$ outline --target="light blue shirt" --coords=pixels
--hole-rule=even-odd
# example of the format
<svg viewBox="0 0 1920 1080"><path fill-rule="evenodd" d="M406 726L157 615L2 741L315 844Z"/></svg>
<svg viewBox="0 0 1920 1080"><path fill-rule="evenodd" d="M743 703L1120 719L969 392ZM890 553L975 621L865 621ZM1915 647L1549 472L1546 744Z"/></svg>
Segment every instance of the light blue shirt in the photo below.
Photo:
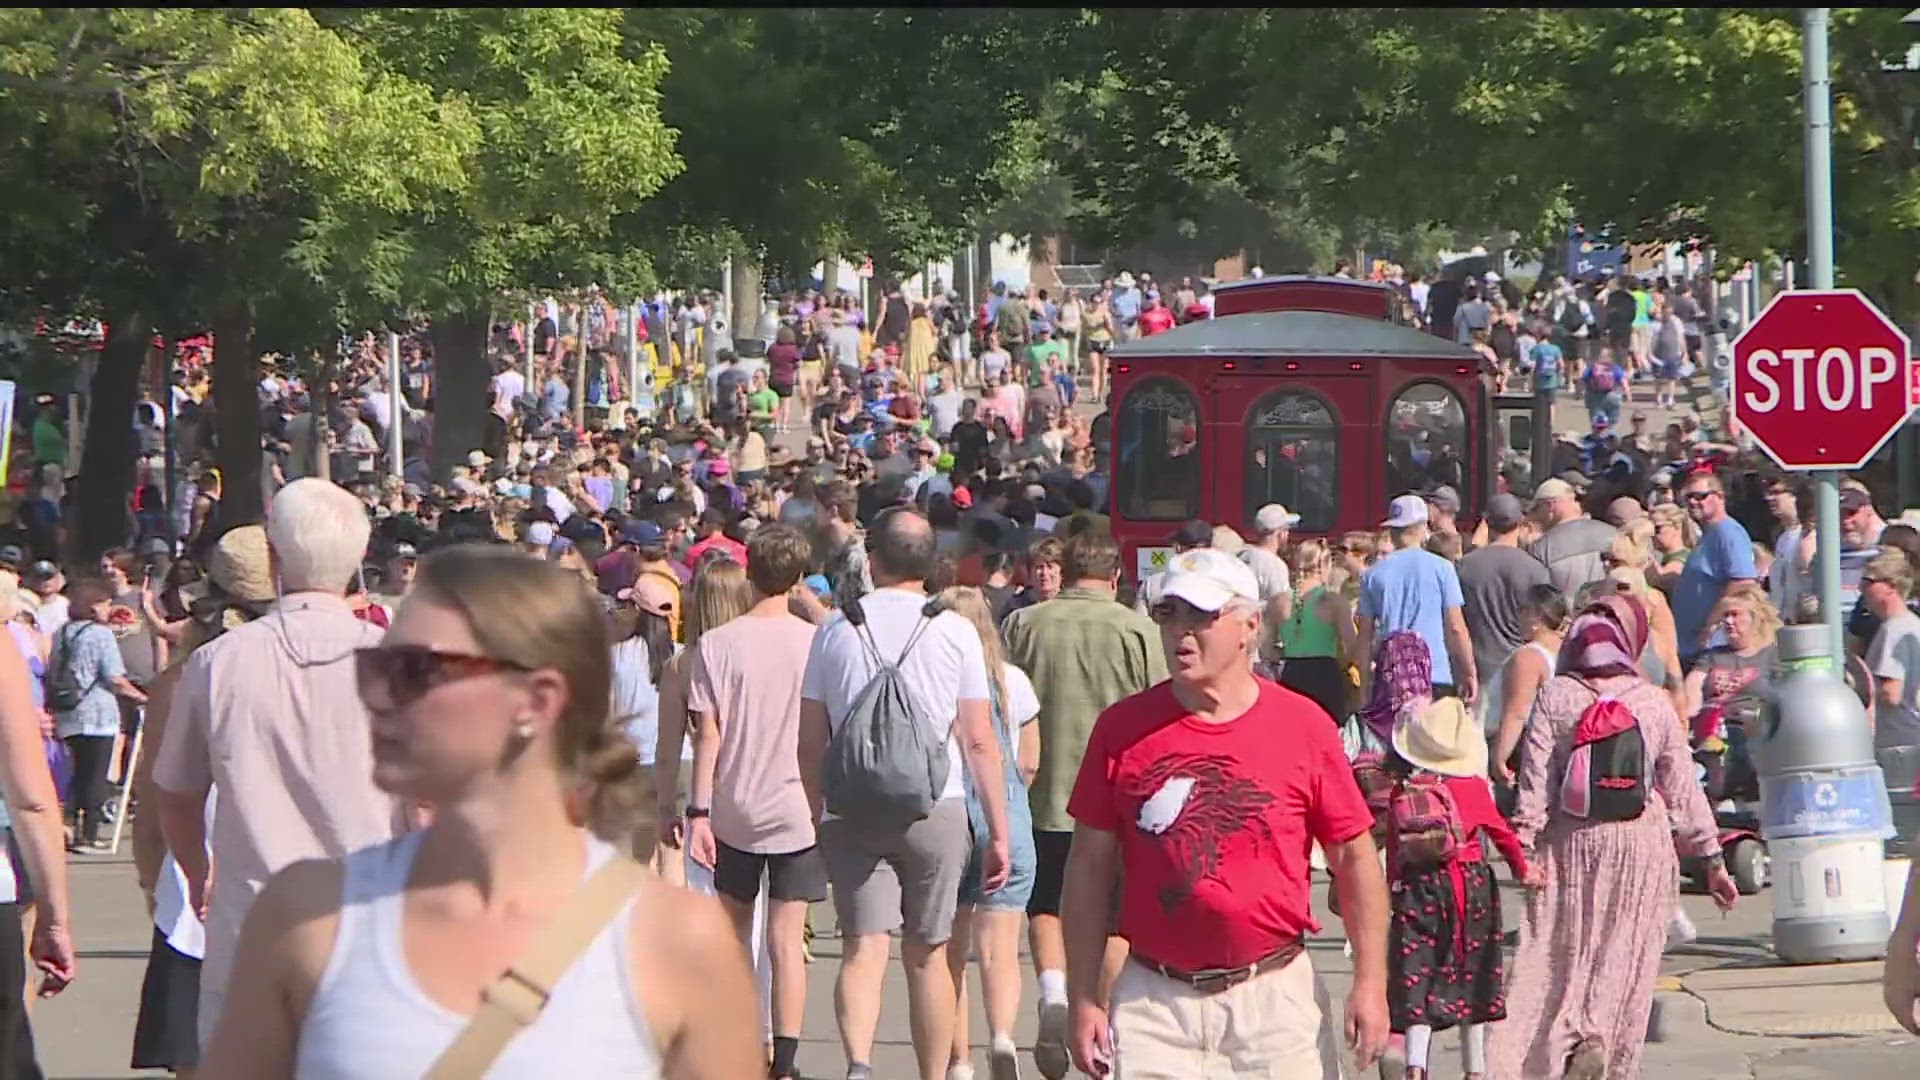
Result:
<svg viewBox="0 0 1920 1080"><path fill-rule="evenodd" d="M1678 639L1678 652L1683 661L1712 646L1714 641L1702 642L1701 637L1712 609L1722 596L1728 584L1737 580L1757 578L1750 536L1739 522L1729 517L1716 524L1705 526L1698 544L1689 557L1674 589L1671 601Z"/></svg>
<svg viewBox="0 0 1920 1080"><path fill-rule="evenodd" d="M1129 325L1137 319L1141 309L1142 297L1137 287L1114 291L1111 298L1112 314L1123 325Z"/></svg>
<svg viewBox="0 0 1920 1080"><path fill-rule="evenodd" d="M124 663L114 633L104 625L90 621L75 621L62 628L54 641L55 658L69 664L78 684L85 692L78 706L72 712L56 713L56 734L63 739L75 736L115 736L121 731L120 711L113 691L108 684L109 679L125 677Z"/></svg>
<svg viewBox="0 0 1920 1080"><path fill-rule="evenodd" d="M1357 614L1374 619L1376 640L1396 631L1410 631L1419 635L1430 649L1433 683L1454 684L1445 631L1445 611L1463 608L1463 596L1456 570L1446 559L1420 548L1408 548L1393 553L1380 560L1362 576Z"/></svg>

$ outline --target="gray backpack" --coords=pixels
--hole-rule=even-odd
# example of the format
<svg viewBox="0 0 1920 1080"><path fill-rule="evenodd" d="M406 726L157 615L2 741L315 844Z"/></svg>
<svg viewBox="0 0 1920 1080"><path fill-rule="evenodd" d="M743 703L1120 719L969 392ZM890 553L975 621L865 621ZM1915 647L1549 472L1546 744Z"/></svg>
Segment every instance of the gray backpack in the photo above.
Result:
<svg viewBox="0 0 1920 1080"><path fill-rule="evenodd" d="M838 817L885 824L908 824L926 817L943 793L950 767L946 737L934 738L910 692L899 666L941 609L931 600L897 658L890 663L880 655L858 600L845 609L846 617L877 667L875 675L855 698L847 715L830 739L826 751L822 784L826 809Z"/></svg>

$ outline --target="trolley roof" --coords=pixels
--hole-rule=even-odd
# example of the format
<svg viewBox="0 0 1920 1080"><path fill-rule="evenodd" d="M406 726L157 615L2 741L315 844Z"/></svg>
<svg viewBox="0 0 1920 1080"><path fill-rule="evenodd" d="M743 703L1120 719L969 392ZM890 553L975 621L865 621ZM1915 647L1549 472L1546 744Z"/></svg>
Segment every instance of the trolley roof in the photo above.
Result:
<svg viewBox="0 0 1920 1080"><path fill-rule="evenodd" d="M1378 319L1316 311L1294 310L1231 315L1189 323L1158 335L1117 345L1110 354L1117 359L1204 357L1372 357L1478 363L1480 357L1472 350L1431 334Z"/></svg>

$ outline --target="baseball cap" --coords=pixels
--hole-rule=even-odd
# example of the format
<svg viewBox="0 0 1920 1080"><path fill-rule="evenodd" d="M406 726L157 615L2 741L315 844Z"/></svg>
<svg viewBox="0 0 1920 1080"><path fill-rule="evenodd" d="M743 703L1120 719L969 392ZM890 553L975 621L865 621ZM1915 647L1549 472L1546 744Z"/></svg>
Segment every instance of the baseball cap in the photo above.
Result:
<svg viewBox="0 0 1920 1080"><path fill-rule="evenodd" d="M1388 517L1381 525L1386 528L1404 528L1427 523L1429 516L1426 500L1417 495L1405 495L1394 498L1390 504Z"/></svg>
<svg viewBox="0 0 1920 1080"><path fill-rule="evenodd" d="M1567 484L1577 493L1584 493L1591 485L1591 481L1586 475L1577 470L1569 469L1558 474L1557 478Z"/></svg>
<svg viewBox="0 0 1920 1080"><path fill-rule="evenodd" d="M1197 548L1175 556L1170 565L1161 592L1162 598L1177 598L1204 612L1217 612L1236 599L1258 602L1259 585L1250 567L1235 557L1208 548Z"/></svg>
<svg viewBox="0 0 1920 1080"><path fill-rule="evenodd" d="M652 546L660 543L664 537L664 533L660 526L652 521L644 519L628 519L622 526L620 532L621 543L639 546Z"/></svg>
<svg viewBox="0 0 1920 1080"><path fill-rule="evenodd" d="M731 472L730 462L724 456L713 460L709 465L709 475L717 477L729 476Z"/></svg>
<svg viewBox="0 0 1920 1080"><path fill-rule="evenodd" d="M1866 492L1853 488L1846 488L1841 491L1839 498L1840 509L1844 513L1853 513L1872 506L1871 496Z"/></svg>
<svg viewBox="0 0 1920 1080"><path fill-rule="evenodd" d="M493 459L483 450L476 449L469 453L466 460L469 467L476 469L485 469Z"/></svg>
<svg viewBox="0 0 1920 1080"><path fill-rule="evenodd" d="M526 536L526 543L533 546L544 547L549 547L555 539L555 530L551 523L540 521L531 524L528 528Z"/></svg>
<svg viewBox="0 0 1920 1080"><path fill-rule="evenodd" d="M1533 496L1534 503L1556 499L1572 499L1577 497L1574 487L1566 481L1558 478L1550 478L1536 487Z"/></svg>
<svg viewBox="0 0 1920 1080"><path fill-rule="evenodd" d="M1212 525L1204 520L1195 519L1183 523L1173 534L1169 542L1178 547L1195 549L1207 547L1211 542L1213 534Z"/></svg>
<svg viewBox="0 0 1920 1080"><path fill-rule="evenodd" d="M1270 534L1291 528L1299 523L1301 516L1289 510L1285 505L1275 503L1263 506L1255 513L1254 520L1256 530L1262 534Z"/></svg>
<svg viewBox="0 0 1920 1080"><path fill-rule="evenodd" d="M28 581L45 581L50 580L59 574L59 569L53 562L46 560L40 560L35 562L29 567L25 576Z"/></svg>
<svg viewBox="0 0 1920 1080"><path fill-rule="evenodd" d="M25 561L25 553L22 547L17 545L7 545L0 548L0 563L13 567L17 567Z"/></svg>
<svg viewBox="0 0 1920 1080"><path fill-rule="evenodd" d="M1518 498L1510 493L1500 493L1489 499L1485 515L1489 528L1503 533L1518 526L1525 519L1525 510Z"/></svg>
<svg viewBox="0 0 1920 1080"><path fill-rule="evenodd" d="M950 472L955 467L956 457L950 452L943 452L936 457L935 464L936 469L942 472Z"/></svg>
<svg viewBox="0 0 1920 1080"><path fill-rule="evenodd" d="M1453 487L1446 485L1441 485L1432 489L1426 496L1426 501L1440 509L1443 513L1452 514L1458 514L1462 507L1462 502L1458 493Z"/></svg>

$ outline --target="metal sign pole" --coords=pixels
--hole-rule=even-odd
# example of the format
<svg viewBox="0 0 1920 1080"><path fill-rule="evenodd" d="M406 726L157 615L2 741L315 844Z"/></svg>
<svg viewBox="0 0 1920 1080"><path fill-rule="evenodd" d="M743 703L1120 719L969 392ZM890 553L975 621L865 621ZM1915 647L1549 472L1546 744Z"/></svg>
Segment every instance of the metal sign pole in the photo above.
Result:
<svg viewBox="0 0 1920 1080"><path fill-rule="evenodd" d="M643 322L643 306L636 300L629 307L630 314L627 339L629 376L626 398L629 407L637 407L641 370L641 351L639 339Z"/></svg>
<svg viewBox="0 0 1920 1080"><path fill-rule="evenodd" d="M406 404L402 390L402 367L399 350L400 338L397 332L389 330L388 383L389 405L388 444L389 473L397 476L403 474L405 464L404 455L403 428L405 420Z"/></svg>
<svg viewBox="0 0 1920 1080"><path fill-rule="evenodd" d="M1831 162L1830 70L1828 48L1828 8L1808 8L1803 12L1803 71L1805 106L1805 174L1807 209L1808 261L1812 286L1817 289L1834 288L1833 225ZM1817 582L1822 616L1828 629L1830 647L1836 670L1844 670L1844 645L1839 552L1841 545L1839 490L1841 474L1831 469L1815 473L1817 496Z"/></svg>

